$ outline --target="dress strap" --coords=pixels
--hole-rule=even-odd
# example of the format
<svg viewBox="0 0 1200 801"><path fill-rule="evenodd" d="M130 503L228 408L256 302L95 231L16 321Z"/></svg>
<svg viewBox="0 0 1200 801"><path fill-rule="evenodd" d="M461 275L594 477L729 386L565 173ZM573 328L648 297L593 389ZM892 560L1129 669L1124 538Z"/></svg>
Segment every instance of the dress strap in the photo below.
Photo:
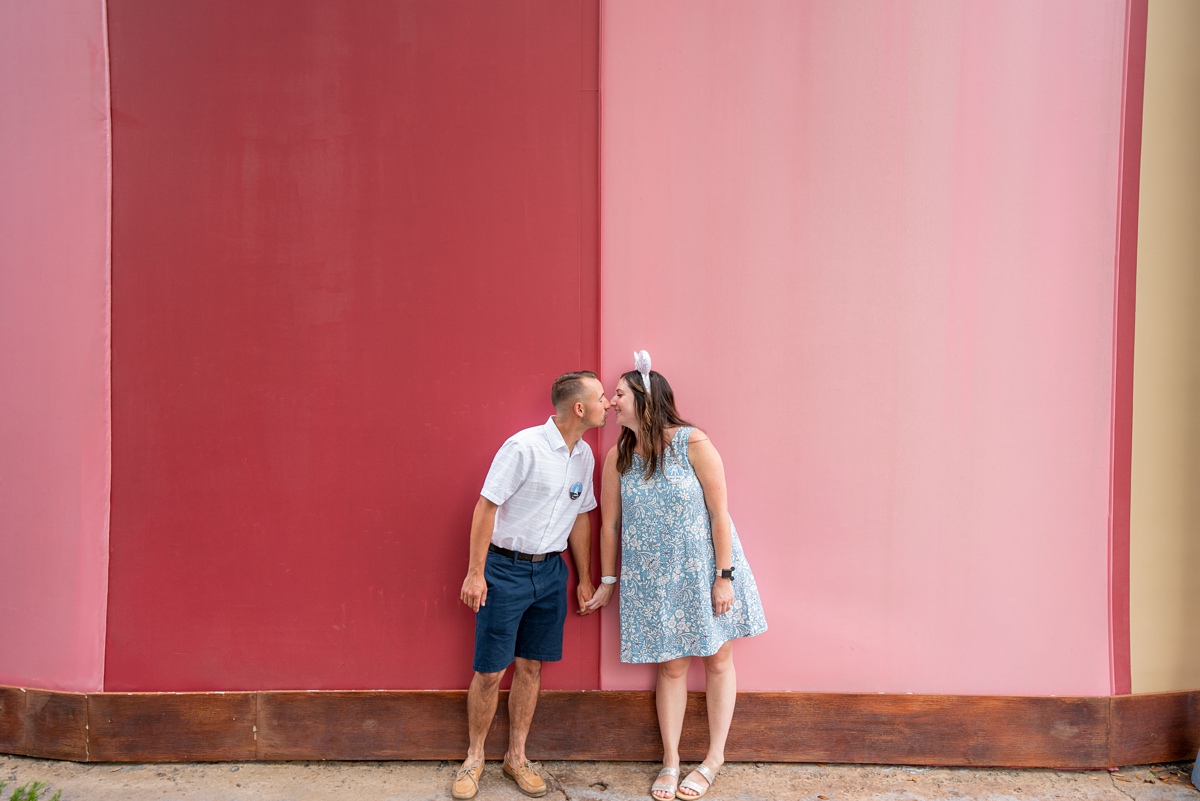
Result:
<svg viewBox="0 0 1200 801"><path fill-rule="evenodd" d="M680 426L676 431L672 439L672 446L684 462L690 465L689 450L690 435L695 427Z"/></svg>

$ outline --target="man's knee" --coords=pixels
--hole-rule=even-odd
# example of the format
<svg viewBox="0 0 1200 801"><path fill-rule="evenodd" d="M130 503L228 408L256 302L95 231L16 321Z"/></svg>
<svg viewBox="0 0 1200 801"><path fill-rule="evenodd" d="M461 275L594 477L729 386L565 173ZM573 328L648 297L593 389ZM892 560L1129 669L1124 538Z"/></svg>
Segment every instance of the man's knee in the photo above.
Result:
<svg viewBox="0 0 1200 801"><path fill-rule="evenodd" d="M514 661L515 665L515 673L519 674L525 679L539 678L542 665L541 661L527 659L520 657L516 657Z"/></svg>
<svg viewBox="0 0 1200 801"><path fill-rule="evenodd" d="M486 673L476 671L472 685L482 691L489 692L497 688L504 674L503 669L502 671Z"/></svg>

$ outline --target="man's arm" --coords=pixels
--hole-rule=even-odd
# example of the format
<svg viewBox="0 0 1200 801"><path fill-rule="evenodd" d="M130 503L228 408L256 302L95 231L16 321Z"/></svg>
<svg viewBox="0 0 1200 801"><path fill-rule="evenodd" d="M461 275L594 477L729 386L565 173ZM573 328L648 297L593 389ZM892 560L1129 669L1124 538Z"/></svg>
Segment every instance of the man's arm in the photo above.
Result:
<svg viewBox="0 0 1200 801"><path fill-rule="evenodd" d="M589 514L583 513L578 515L569 535L568 543L576 569L578 579L577 590L577 600L579 608L579 614L584 615L589 614L592 610L587 608L587 602L591 600L594 590L590 575L591 547L591 528Z"/></svg>
<svg viewBox="0 0 1200 801"><path fill-rule="evenodd" d="M600 551L602 576L616 576L617 558L619 547L619 533L621 525L620 479L616 469L617 449L615 445L607 455L602 471ZM589 612L595 611L608 603L612 596L615 585L601 584L594 594L588 608Z"/></svg>
<svg viewBox="0 0 1200 801"><path fill-rule="evenodd" d="M494 528L495 517L498 505L481 495L475 508L471 525L469 566L460 594L460 600L475 612L482 606L486 605L487 588L484 571L489 546Z"/></svg>

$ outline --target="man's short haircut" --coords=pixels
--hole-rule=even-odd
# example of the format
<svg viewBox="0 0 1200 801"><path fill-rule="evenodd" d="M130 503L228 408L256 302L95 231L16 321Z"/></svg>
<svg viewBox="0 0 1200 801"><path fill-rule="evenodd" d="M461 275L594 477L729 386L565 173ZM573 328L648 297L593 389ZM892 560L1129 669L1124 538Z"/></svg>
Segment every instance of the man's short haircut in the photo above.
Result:
<svg viewBox="0 0 1200 801"><path fill-rule="evenodd" d="M579 399L584 391L583 379L598 379L597 373L590 371L576 371L562 374L553 382L551 396L552 403L557 410Z"/></svg>

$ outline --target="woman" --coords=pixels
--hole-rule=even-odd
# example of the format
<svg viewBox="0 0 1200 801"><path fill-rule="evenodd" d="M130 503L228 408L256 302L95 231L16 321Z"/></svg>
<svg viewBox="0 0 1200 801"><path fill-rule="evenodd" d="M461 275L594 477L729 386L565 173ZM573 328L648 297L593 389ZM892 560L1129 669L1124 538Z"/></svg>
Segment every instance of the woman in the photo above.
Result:
<svg viewBox="0 0 1200 801"><path fill-rule="evenodd" d="M622 375L610 402L621 430L619 441L608 453L603 469L601 546L602 584L587 607L595 610L607 604L614 590L618 526L621 533L621 662L658 664L656 703L663 746L663 767L650 790L653 799L698 799L708 791L724 761L724 748L736 701L736 681L732 656L733 639L761 634L767 628L757 589L726 508L726 489L721 458L706 435L679 417L670 385L659 373L651 371L649 355L644 350L635 355L635 370ZM710 746L704 762L679 782L679 746L687 695L687 674L692 657L704 659Z"/></svg>

